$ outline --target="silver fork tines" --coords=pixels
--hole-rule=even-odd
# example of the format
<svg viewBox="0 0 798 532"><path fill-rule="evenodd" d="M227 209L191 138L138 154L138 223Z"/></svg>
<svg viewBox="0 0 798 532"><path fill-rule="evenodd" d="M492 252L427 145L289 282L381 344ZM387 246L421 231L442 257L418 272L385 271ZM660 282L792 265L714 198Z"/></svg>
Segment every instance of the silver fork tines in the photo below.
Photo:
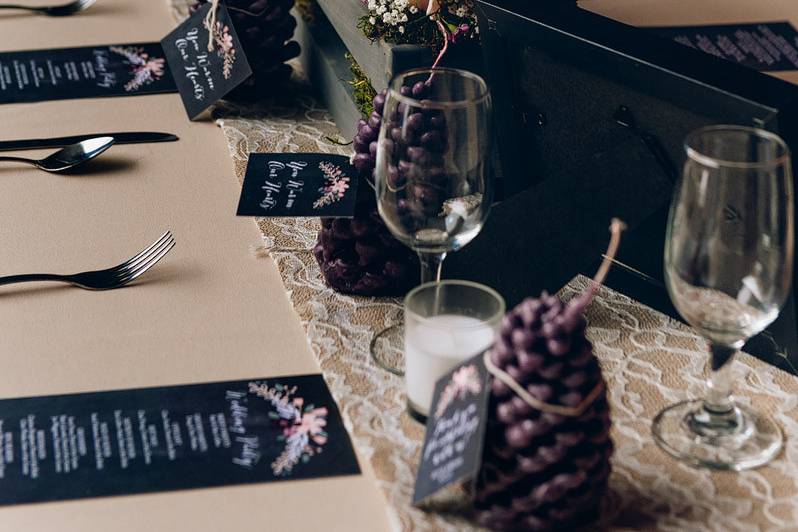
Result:
<svg viewBox="0 0 798 532"><path fill-rule="evenodd" d="M120 282L127 283L143 274L163 258L176 244L171 232L167 231L154 243L146 249L126 262L118 266L118 277Z"/></svg>
<svg viewBox="0 0 798 532"><path fill-rule="evenodd" d="M28 274L4 277L0 277L0 285L23 282L44 281L51 281L67 283L89 290L106 290L122 287L139 277L160 261L175 246L175 240L169 230L151 245L126 261L114 267L102 270L84 272L72 275L42 274Z"/></svg>

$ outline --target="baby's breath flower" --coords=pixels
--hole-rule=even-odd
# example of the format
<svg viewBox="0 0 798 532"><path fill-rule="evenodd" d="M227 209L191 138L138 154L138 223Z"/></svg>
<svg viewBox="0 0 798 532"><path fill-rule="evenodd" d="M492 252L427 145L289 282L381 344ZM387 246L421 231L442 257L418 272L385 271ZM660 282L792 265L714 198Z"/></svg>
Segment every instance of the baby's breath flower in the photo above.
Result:
<svg viewBox="0 0 798 532"><path fill-rule="evenodd" d="M449 28L458 28L448 39L458 42L460 38L471 37L478 34L477 20L473 10L474 0L438 0L434 3L429 0L361 0L368 12L361 20L369 25L365 29L370 37L435 46L437 38L430 37L438 32L435 22L441 20ZM427 16L429 5L433 6L434 12Z"/></svg>

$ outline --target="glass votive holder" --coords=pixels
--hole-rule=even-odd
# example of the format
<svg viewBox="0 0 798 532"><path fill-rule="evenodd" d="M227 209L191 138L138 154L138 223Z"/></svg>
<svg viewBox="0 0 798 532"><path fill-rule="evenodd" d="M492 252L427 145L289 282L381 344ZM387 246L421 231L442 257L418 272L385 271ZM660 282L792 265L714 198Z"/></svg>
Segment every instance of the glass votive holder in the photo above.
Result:
<svg viewBox="0 0 798 532"><path fill-rule="evenodd" d="M436 381L460 363L488 349L493 343L495 334L505 313L505 301L494 289L473 282L452 280L422 284L409 292L404 300L405 320L404 344L405 356L405 376L408 410L411 416L420 421L425 421L430 409Z"/></svg>

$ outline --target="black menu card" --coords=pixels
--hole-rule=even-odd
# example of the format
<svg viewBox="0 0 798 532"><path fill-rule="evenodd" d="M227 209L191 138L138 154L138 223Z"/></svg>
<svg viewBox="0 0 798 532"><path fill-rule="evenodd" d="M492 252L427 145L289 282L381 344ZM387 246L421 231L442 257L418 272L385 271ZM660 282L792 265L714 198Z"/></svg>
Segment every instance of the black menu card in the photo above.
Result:
<svg viewBox="0 0 798 532"><path fill-rule="evenodd" d="M194 119L248 78L253 74L226 7L223 3L219 3L215 13L211 13L212 4L208 3L198 10L161 41L164 50L184 106L190 119Z"/></svg>
<svg viewBox="0 0 798 532"><path fill-rule="evenodd" d="M775 71L798 70L798 31L787 21L779 22L678 27L662 27L652 28L655 32L688 46L725 59L762 71Z"/></svg>
<svg viewBox="0 0 798 532"><path fill-rule="evenodd" d="M176 92L175 84L166 66L163 52L159 43L136 43L132 44L7 52L0 53L0 103L34 102L39 101Z"/></svg>
<svg viewBox="0 0 798 532"><path fill-rule="evenodd" d="M359 474L359 467L348 436L331 395L320 374L287 377L0 400L0 505L5 505L297 479Z"/></svg>
<svg viewBox="0 0 798 532"><path fill-rule="evenodd" d="M459 365L436 383L430 414L427 421L425 438L418 470L412 504L418 505L446 487L475 480L481 466L488 402L490 394L489 374L483 362L483 354L479 354Z"/></svg>
<svg viewBox="0 0 798 532"><path fill-rule="evenodd" d="M354 215L358 183L357 170L351 166L347 156L319 153L254 153L249 156L248 164L237 213L242 216L287 217L350 217Z"/></svg>

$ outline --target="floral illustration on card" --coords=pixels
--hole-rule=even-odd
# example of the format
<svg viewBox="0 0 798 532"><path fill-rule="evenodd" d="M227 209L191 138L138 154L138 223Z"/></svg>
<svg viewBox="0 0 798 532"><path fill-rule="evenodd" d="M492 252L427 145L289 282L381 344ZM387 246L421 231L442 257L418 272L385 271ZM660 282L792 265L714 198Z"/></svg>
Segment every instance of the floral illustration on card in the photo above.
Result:
<svg viewBox="0 0 798 532"><path fill-rule="evenodd" d="M248 391L269 402L275 410L268 414L282 428L277 440L285 443L283 451L271 464L272 471L275 476L289 476L297 464L309 462L312 457L321 453L328 440L328 435L326 431L328 408L305 403L303 398L296 395L298 388L294 386L289 387L276 382L271 386L261 383L251 382Z"/></svg>
<svg viewBox="0 0 798 532"><path fill-rule="evenodd" d="M480 393L482 386L478 370L474 364L469 364L458 369L452 376L451 380L446 386L440 396L435 413L436 418L440 417L446 410L449 405L456 399L460 400L464 399L469 395L476 395Z"/></svg>
<svg viewBox="0 0 798 532"><path fill-rule="evenodd" d="M124 63L130 66L130 70L133 77L124 87L126 92L132 92L160 79L163 75L165 71L165 59L151 56L140 47L120 46L111 46L110 51L122 57Z"/></svg>
<svg viewBox="0 0 798 532"><path fill-rule="evenodd" d="M216 21L213 25L213 29L211 30L213 41L217 55L223 62L222 72L224 79L230 79L236 59L236 51L229 26L223 25L221 21ZM205 21L204 25L206 29L210 30L210 21Z"/></svg>
<svg viewBox="0 0 798 532"><path fill-rule="evenodd" d="M313 209L318 209L336 202L344 198L350 186L350 178L344 174L340 167L328 162L322 162L318 165L325 177L324 185L319 189L320 197L313 204Z"/></svg>

